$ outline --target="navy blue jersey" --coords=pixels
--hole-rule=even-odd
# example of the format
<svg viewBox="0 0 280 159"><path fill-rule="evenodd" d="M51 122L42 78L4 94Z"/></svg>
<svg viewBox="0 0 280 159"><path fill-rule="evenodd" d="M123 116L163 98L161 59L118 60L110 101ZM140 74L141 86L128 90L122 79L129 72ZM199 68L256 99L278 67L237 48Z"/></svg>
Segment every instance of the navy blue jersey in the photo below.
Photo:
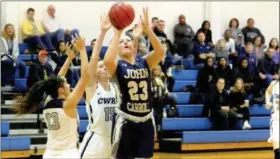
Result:
<svg viewBox="0 0 280 159"><path fill-rule="evenodd" d="M146 115L152 111L151 97L151 88L150 71L147 63L145 59L141 58L138 58L133 65L123 60L119 60L118 63L116 73L117 78L120 89L120 93L122 94L122 99L121 97L122 102L120 106L120 109L126 113L132 115L141 117Z"/></svg>

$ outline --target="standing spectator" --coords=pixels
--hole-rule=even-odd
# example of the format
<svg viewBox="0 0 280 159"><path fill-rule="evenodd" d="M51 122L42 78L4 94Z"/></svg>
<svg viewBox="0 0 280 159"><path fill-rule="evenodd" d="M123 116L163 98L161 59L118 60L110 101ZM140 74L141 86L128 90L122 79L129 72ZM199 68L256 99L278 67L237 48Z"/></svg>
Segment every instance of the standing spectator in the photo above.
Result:
<svg viewBox="0 0 280 159"><path fill-rule="evenodd" d="M274 80L278 80L279 78L278 69L277 71L277 66L272 59L273 55L275 51L274 49L270 48L268 49L267 50L265 56L260 60L258 64L258 68L260 83L259 87L263 88L267 88L273 79Z"/></svg>
<svg viewBox="0 0 280 159"><path fill-rule="evenodd" d="M247 21L247 25L246 27L242 29L242 33L243 33L245 40L244 38L245 43L250 42L250 43L254 43L254 39L258 36L262 37L261 38L261 43L263 44L265 43L265 39L260 30L259 29L254 27L254 20L251 18L250 17Z"/></svg>
<svg viewBox="0 0 280 159"><path fill-rule="evenodd" d="M223 78L225 81L225 89L228 90L229 90L230 87L233 80L232 77L232 71L230 67L227 62L227 59L222 57L218 61L218 65L216 69L215 68L216 77L219 78Z"/></svg>
<svg viewBox="0 0 280 159"><path fill-rule="evenodd" d="M205 42L210 44L211 47L215 47L214 46L212 39L212 31L210 30L210 26L211 26L209 21L205 20L202 24L201 28L197 31L197 33L202 31L202 33L203 31L206 37ZM196 40L195 38L196 42L198 40L196 36Z"/></svg>
<svg viewBox="0 0 280 159"><path fill-rule="evenodd" d="M193 45L192 41L195 35L193 31L191 26L186 23L185 17L184 15L180 15L179 18L179 22L174 28L174 44L176 47L176 53L177 53L185 58L192 54L193 46Z"/></svg>
<svg viewBox="0 0 280 159"><path fill-rule="evenodd" d="M275 52L272 58L275 63L278 67L279 68L280 53L278 40L276 38L272 38L269 44L269 48L273 48L275 51Z"/></svg>
<svg viewBox="0 0 280 159"><path fill-rule="evenodd" d="M71 30L63 28L62 29L62 25L59 19L55 16L56 10L54 5L49 5L47 9L47 11L48 15L46 16L42 22L44 28L47 33L50 33L52 40L54 44L57 44L58 41L62 41L71 42L72 38L71 35L79 34L79 31L76 29Z"/></svg>
<svg viewBox="0 0 280 159"><path fill-rule="evenodd" d="M38 57L38 61L37 61L30 66L30 69L29 74L27 79L27 83L28 89L32 87L33 84L41 80L45 80L49 77L53 75L54 75L54 73L51 66L47 63L48 59L48 52L44 50L41 50L39 53Z"/></svg>
<svg viewBox="0 0 280 159"><path fill-rule="evenodd" d="M241 62L239 66L235 68L233 75L233 79L235 80L239 78L241 78L243 80L245 89L248 94L252 93L253 88L254 86L256 73L254 72L250 72L248 64L248 60L246 58L242 58L244 59L241 59Z"/></svg>
<svg viewBox="0 0 280 159"><path fill-rule="evenodd" d="M227 50L225 46L226 46L226 40L224 39L220 39L215 46L214 51L216 59L222 58L223 57L227 59L229 59L230 50L229 52L228 48Z"/></svg>
<svg viewBox="0 0 280 159"><path fill-rule="evenodd" d="M229 29L227 30L226 30L224 34L224 38L226 42L225 45L225 49L229 51L230 52L229 56L237 56L237 54L235 48L235 43L234 39L231 38L231 34Z"/></svg>
<svg viewBox="0 0 280 159"><path fill-rule="evenodd" d="M1 59L3 55L6 55L10 57L9 59L14 63L16 64L15 67L16 71L18 68L19 72L20 78L24 78L25 74L25 70L26 66L25 63L18 58L19 53L18 42L16 39L16 35L14 27L12 24L7 24L4 26L4 30L2 32L2 36L0 40L0 47ZM4 77L8 79L11 79L11 77L6 76L5 73L3 72L5 72L3 68L7 68L3 64L2 71L4 74L2 74L2 77Z"/></svg>
<svg viewBox="0 0 280 159"><path fill-rule="evenodd" d="M172 44L170 38L169 40L167 36L165 32L164 34L165 25L165 21L161 20L159 20L157 27L155 27L153 31L160 41L165 41L168 45L169 49L172 54L175 54L174 48ZM150 51L154 50L153 49L153 48L150 44Z"/></svg>
<svg viewBox="0 0 280 159"><path fill-rule="evenodd" d="M211 90L207 98L204 106L210 109L210 118L212 122L212 128L215 130L223 130L234 129L236 125L237 119L236 113L232 110L230 109L229 102L229 96L226 90L224 89L225 85L225 81L223 78L219 78L217 81L215 89Z"/></svg>
<svg viewBox="0 0 280 159"><path fill-rule="evenodd" d="M254 39L254 47L253 51L256 55L258 61L259 60L263 58L265 54L264 48L262 44L261 43L261 38L262 37L258 36Z"/></svg>
<svg viewBox="0 0 280 159"><path fill-rule="evenodd" d="M205 95L207 93L209 93L210 87L212 85L216 82L216 77L214 65L214 59L212 58L207 58L205 61L204 67L200 69L198 74L197 79L196 88L198 88L199 92L203 93Z"/></svg>
<svg viewBox="0 0 280 159"><path fill-rule="evenodd" d="M203 67L203 64L204 62L208 57L215 58L215 55L212 50L210 43L206 42L205 39L205 33L203 31L199 31L196 35L197 42L194 42L194 48L193 52L195 57L195 63L200 65L198 65L199 68Z"/></svg>
<svg viewBox="0 0 280 159"><path fill-rule="evenodd" d="M27 43L33 47L36 48L37 46L38 45L40 49L43 49L51 52L54 51L55 51L55 49L52 43L51 38L49 34L44 32L44 30L40 22L35 20L34 17L35 11L33 8L29 8L27 11L27 19L23 21L22 26L23 41L26 43Z"/></svg>
<svg viewBox="0 0 280 159"><path fill-rule="evenodd" d="M147 48L145 43L140 42L138 51L137 55L141 57L143 57L147 55L148 53Z"/></svg>
<svg viewBox="0 0 280 159"><path fill-rule="evenodd" d="M242 114L244 116L242 117L244 122L242 129L251 129L251 125L249 123L250 119L249 104L249 100L247 100L247 94L244 87L244 83L242 79L241 78L237 78L235 82L233 87L231 89L229 95L229 102L230 108L233 112ZM237 117L237 114L236 115Z"/></svg>
<svg viewBox="0 0 280 159"><path fill-rule="evenodd" d="M232 20L231 18L229 25L231 38L233 38L235 42L235 49L238 50L243 46L244 46L244 36L241 30L242 29L237 28L239 27L239 23L238 19L234 18Z"/></svg>
<svg viewBox="0 0 280 159"><path fill-rule="evenodd" d="M247 43L246 43L244 48L241 49L241 53L240 51L238 57L239 61L238 66L239 64L241 60L241 59L246 58L248 60L249 64L250 73L251 72L256 72L256 68L257 60L255 54L254 52L253 54L253 44L249 42Z"/></svg>
<svg viewBox="0 0 280 159"><path fill-rule="evenodd" d="M157 17L153 17L152 20L152 26L151 27L153 31L157 26L159 21L159 18Z"/></svg>

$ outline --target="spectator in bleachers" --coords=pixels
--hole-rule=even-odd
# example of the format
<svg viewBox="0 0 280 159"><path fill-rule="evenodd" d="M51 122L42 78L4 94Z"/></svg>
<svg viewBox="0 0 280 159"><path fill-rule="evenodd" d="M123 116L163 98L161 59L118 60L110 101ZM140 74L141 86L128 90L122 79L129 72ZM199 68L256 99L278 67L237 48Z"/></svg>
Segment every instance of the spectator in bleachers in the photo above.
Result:
<svg viewBox="0 0 280 159"><path fill-rule="evenodd" d="M197 31L197 35L199 32L203 32L204 33L206 38L205 37L205 42L210 44L211 47L215 47L214 46L212 39L212 31L210 30L210 26L211 26L209 21L205 20L202 24L201 28ZM194 37L196 38L193 40L198 41L198 40L197 38L199 37Z"/></svg>
<svg viewBox="0 0 280 159"><path fill-rule="evenodd" d="M233 79L235 80L239 78L243 79L245 89L248 94L252 93L253 88L255 84L254 85L256 73L254 72L250 72L248 64L248 62L247 58L243 58L243 60L242 58L239 66L235 68L233 75Z"/></svg>
<svg viewBox="0 0 280 159"><path fill-rule="evenodd" d="M217 68L215 69L215 73L217 78L223 78L225 81L225 89L228 90L229 90L230 87L233 79L232 78L232 71L229 65L228 64L227 59L223 57L219 59L218 62Z"/></svg>
<svg viewBox="0 0 280 159"><path fill-rule="evenodd" d="M28 44L35 48L38 46L40 47L38 48L51 52L55 51L55 49L52 43L51 38L49 34L45 32L40 22L35 20L34 17L35 11L33 8L29 8L27 11L27 19L23 21L22 26L22 33L23 41Z"/></svg>
<svg viewBox="0 0 280 159"><path fill-rule="evenodd" d="M258 86L262 88L267 88L273 79L274 80L278 80L279 78L279 76L277 66L273 60L272 58L275 51L274 49L270 48L269 47L266 52L264 57L259 61L258 66L257 68L259 73L257 74L259 75L260 83Z"/></svg>
<svg viewBox="0 0 280 159"><path fill-rule="evenodd" d="M152 20L152 26L151 27L153 31L157 26L159 21L159 18L157 17L153 17Z"/></svg>
<svg viewBox="0 0 280 159"><path fill-rule="evenodd" d="M246 94L244 83L242 79L241 78L237 78L235 82L233 87L231 89L229 95L229 101L230 109L234 112L236 113L235 115L237 116L237 112L238 114L242 114L243 116L242 118L244 122L242 129L251 129L251 125L249 124L250 118L249 105L249 101L247 98L247 92Z"/></svg>
<svg viewBox="0 0 280 159"><path fill-rule="evenodd" d="M278 40L276 38L272 38L269 44L269 48L273 48L275 51L275 52L272 58L275 63L278 67L279 69L280 64L279 66L280 55L279 51L280 52Z"/></svg>
<svg viewBox="0 0 280 159"><path fill-rule="evenodd" d="M0 46L1 60L4 55L8 57L11 63L16 64L15 66L15 70L19 69L19 77L24 79L26 66L24 62L18 58L19 54L18 42L16 39L16 35L15 30L13 25L9 23L5 25L1 35L2 36L0 40ZM10 79L12 79L4 74L2 74L2 78L4 76L5 78ZM2 69L3 72L3 68L6 68L4 63L9 61L5 61L2 66L3 66Z"/></svg>
<svg viewBox="0 0 280 159"><path fill-rule="evenodd" d="M88 59L90 60L91 54L92 56L92 51L95 45L97 39L93 39L90 44L90 49L87 50Z"/></svg>
<svg viewBox="0 0 280 159"><path fill-rule="evenodd" d="M180 15L179 18L179 22L174 28L174 44L176 47L176 53L178 53L178 55L182 56L185 58L186 58L190 55L192 55L193 45L192 41L195 35L191 26L186 23L186 20L184 15Z"/></svg>
<svg viewBox="0 0 280 159"><path fill-rule="evenodd" d="M72 39L71 35L79 34L79 31L76 29L71 30L63 28L63 26L57 16L55 16L56 10L54 5L49 5L47 9L48 16L47 14L42 22L44 29L47 33L50 33L51 39L56 46L57 42L62 41L71 42Z"/></svg>
<svg viewBox="0 0 280 159"><path fill-rule="evenodd" d="M254 39L254 47L253 51L255 54L257 58L257 60L259 60L263 58L265 54L264 48L262 44L261 43L261 38L262 37L258 36Z"/></svg>
<svg viewBox="0 0 280 159"><path fill-rule="evenodd" d="M145 43L140 42L139 45L138 51L137 55L141 57L143 57L147 55L148 53L147 48Z"/></svg>
<svg viewBox="0 0 280 159"><path fill-rule="evenodd" d="M38 55L38 60L30 66L30 69L29 74L27 80L27 85L28 89L32 87L33 84L41 80L45 80L49 77L53 75L54 75L54 73L51 66L47 63L48 59L48 52L45 50L41 50Z"/></svg>
<svg viewBox="0 0 280 159"><path fill-rule="evenodd" d="M155 109L155 119L157 127L157 130L161 123L163 116L163 108L168 105L171 110L175 111L177 102L174 96L171 94L169 92L166 85L166 80L165 76L162 71L160 66L159 65L153 69L152 74L152 78L151 82L153 101L153 106ZM176 116L176 114L171 115L174 116Z"/></svg>
<svg viewBox="0 0 280 159"><path fill-rule="evenodd" d="M226 40L224 39L220 39L215 45L214 51L216 59L218 59L222 57L226 58L227 60L229 57L230 51L225 48L226 44Z"/></svg>
<svg viewBox="0 0 280 159"><path fill-rule="evenodd" d="M237 119L236 113L232 110L230 109L229 102L229 96L227 92L224 88L225 88L225 81L223 78L219 78L217 81L215 89L214 89L210 91L208 97L207 95L206 101L204 107L209 108L210 112L210 118L212 122L212 128L215 130L223 130L234 129L236 125Z"/></svg>
<svg viewBox="0 0 280 159"><path fill-rule="evenodd" d="M164 33L165 25L165 21L163 20L159 20L157 27L155 27L153 31L160 41L165 41L168 45L169 49L172 54L175 54L175 51L170 39L168 39L168 38L165 32ZM151 50L152 52L153 48L150 44L150 52Z"/></svg>
<svg viewBox="0 0 280 159"><path fill-rule="evenodd" d="M163 72L168 83L168 91L170 91L170 93L173 89L174 83L175 85L175 80L172 74L172 67L174 63L174 60L172 55L169 51L169 48L167 43L163 41L161 42L165 53L165 57L163 59L159 64L161 67L162 72Z"/></svg>
<svg viewBox="0 0 280 159"><path fill-rule="evenodd" d="M200 69L198 74L197 79L196 88L198 88L199 92L203 93L204 94L209 92L210 88L210 86L214 84L216 81L216 77L214 65L214 59L212 58L207 58L205 61L204 67Z"/></svg>
<svg viewBox="0 0 280 159"><path fill-rule="evenodd" d="M233 38L235 42L235 49L238 50L243 46L244 46L244 36L241 30L242 29L237 28L239 27L239 23L238 19L234 18L230 20L229 25L231 38Z"/></svg>
<svg viewBox="0 0 280 159"><path fill-rule="evenodd" d="M203 65L203 64L208 57L215 58L215 53L213 53L212 48L210 43L206 42L205 37L205 33L203 31L199 31L198 33L197 31L196 37L197 41L195 42L194 43L194 48L193 52L195 57L195 63L198 64L199 64L200 69Z"/></svg>
<svg viewBox="0 0 280 159"><path fill-rule="evenodd" d="M256 72L256 67L257 61L255 53L253 51L253 44L249 42L247 42L246 44L245 42L245 47L241 49L241 50L238 54L238 58L239 62L236 64L239 65L241 60L241 59L246 58L248 60L249 64L249 68L250 72Z"/></svg>
<svg viewBox="0 0 280 159"><path fill-rule="evenodd" d="M229 56L235 56L236 58L237 54L237 53L235 49L235 43L234 39L231 38L231 34L229 29L227 29L224 34L224 38L226 42L225 45L225 50L228 50L230 52Z"/></svg>
<svg viewBox="0 0 280 159"><path fill-rule="evenodd" d="M261 38L261 43L263 44L265 43L265 39L261 32L258 28L254 27L254 20L251 18L250 17L247 21L247 26L242 29L242 32L244 36L244 42L247 43L247 42L254 43L254 39L258 36L262 37Z"/></svg>

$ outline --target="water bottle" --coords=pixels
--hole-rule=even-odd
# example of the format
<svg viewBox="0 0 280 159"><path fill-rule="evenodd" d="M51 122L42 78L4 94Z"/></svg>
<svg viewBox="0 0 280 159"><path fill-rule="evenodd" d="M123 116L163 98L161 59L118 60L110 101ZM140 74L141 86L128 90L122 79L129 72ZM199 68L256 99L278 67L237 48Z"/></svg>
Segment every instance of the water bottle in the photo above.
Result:
<svg viewBox="0 0 280 159"><path fill-rule="evenodd" d="M163 108L163 118L167 118L166 108Z"/></svg>

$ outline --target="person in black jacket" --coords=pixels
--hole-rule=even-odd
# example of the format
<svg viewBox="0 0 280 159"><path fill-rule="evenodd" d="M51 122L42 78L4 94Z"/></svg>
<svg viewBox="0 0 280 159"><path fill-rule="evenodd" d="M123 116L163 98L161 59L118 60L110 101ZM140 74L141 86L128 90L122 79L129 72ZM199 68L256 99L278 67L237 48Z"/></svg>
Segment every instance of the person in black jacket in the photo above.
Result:
<svg viewBox="0 0 280 159"><path fill-rule="evenodd" d="M247 25L246 27L242 29L242 32L244 36L244 39L245 43L250 42L250 43L254 43L254 39L258 36L261 36L261 40L262 38L261 43L263 44L265 43L265 39L263 35L259 29L254 27L254 19L250 18L247 21Z"/></svg>
<svg viewBox="0 0 280 159"><path fill-rule="evenodd" d="M239 78L241 78L243 80L245 89L248 94L252 93L252 91L254 87L255 83L254 85L256 73L252 72L249 71L249 67L247 58L243 58L242 60L241 58L241 62L240 65L236 68L235 69L233 75L233 79L235 80Z"/></svg>
<svg viewBox="0 0 280 159"><path fill-rule="evenodd" d="M48 59L48 52L44 50L41 50L38 55L38 61L37 61L30 66L30 69L29 74L27 80L27 85L28 89L32 87L34 83L35 83L41 80L45 80L49 77L53 75L54 75L54 73L50 64L47 63Z"/></svg>
<svg viewBox="0 0 280 159"><path fill-rule="evenodd" d="M212 39L212 31L210 29L211 26L209 21L205 20L202 24L201 28L197 31L197 33L201 31L204 32L206 37L205 42L210 44L212 48L213 46L214 48L214 45ZM198 41L197 37L195 37L194 41Z"/></svg>
<svg viewBox="0 0 280 159"><path fill-rule="evenodd" d="M249 104L249 100L247 100L247 93L246 93L243 80L241 78L237 78L233 87L231 88L229 96L229 101L230 109L237 113L239 113L243 115L243 119L244 123L242 129L250 129L251 127L251 125L249 123L250 119Z"/></svg>
<svg viewBox="0 0 280 159"><path fill-rule="evenodd" d="M232 110L230 110L229 101L229 97L227 91L224 89L225 85L225 81L223 78L219 78L217 81L215 89L212 89L207 97L204 107L208 108L210 111L209 110L210 116L210 118L212 122L212 128L215 130L223 130L234 129L236 125L237 120L237 116L235 112Z"/></svg>
<svg viewBox="0 0 280 159"><path fill-rule="evenodd" d="M216 81L216 77L214 65L214 59L212 58L207 58L205 62L204 67L200 69L198 74L197 79L196 87L198 90L200 92L204 94L209 92L210 88L210 86L214 84Z"/></svg>
<svg viewBox="0 0 280 159"><path fill-rule="evenodd" d="M227 91L230 87L232 83L232 71L230 67L227 62L227 59L223 57L221 57L218 61L218 66L215 70L216 76L218 78L224 78L225 80L225 88Z"/></svg>

